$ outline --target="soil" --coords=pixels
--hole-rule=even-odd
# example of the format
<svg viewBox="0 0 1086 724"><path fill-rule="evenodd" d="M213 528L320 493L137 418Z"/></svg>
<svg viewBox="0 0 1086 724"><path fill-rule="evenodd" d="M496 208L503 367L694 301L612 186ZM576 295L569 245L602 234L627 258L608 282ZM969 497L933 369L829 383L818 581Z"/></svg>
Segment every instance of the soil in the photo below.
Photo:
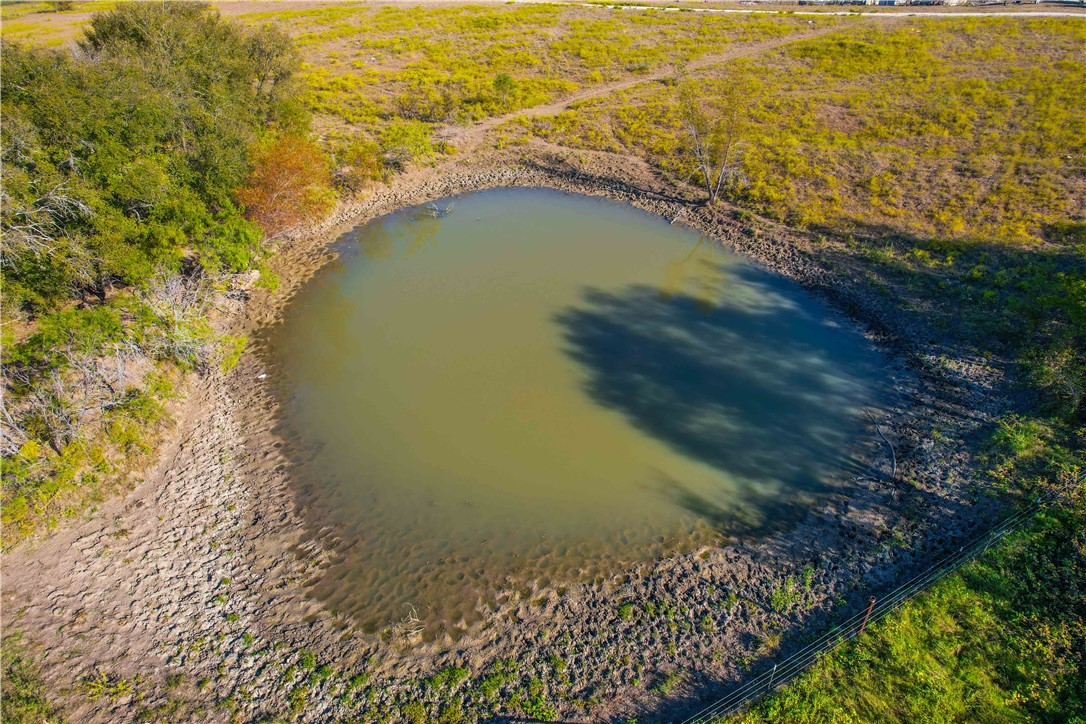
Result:
<svg viewBox="0 0 1086 724"><path fill-rule="evenodd" d="M940 553L954 548L999 514L1003 504L982 491L974 460L975 438L1007 405L1005 375L993 361L975 359L929 330L915 304L865 283L863 269L842 243L797 231L729 209L700 206L696 191L668 186L638 159L535 144L413 170L345 205L327 222L284 239L273 264L283 283L275 291L253 288L222 304L220 325L249 334L253 348L231 374L191 380L175 411L177 425L157 465L128 495L7 554L3 559L5 628L22 630L40 655L47 687L72 721L119 721L144 716L188 720L251 720L289 714L307 651L335 670L305 690L300 720L323 721L361 714L395 713L407 702L419 700L434 719L452 695L418 683L441 669L461 665L474 677L512 666L525 682L537 676L542 693L568 721L671 720L693 712L804 639L863 608L869 596L888 590ZM896 397L879 424L898 455L899 476L891 480L889 452L873 427L853 451L866 470L788 529L729 537L719 545L638 566L603 580L503 591L483 613L483 621L438 640L424 640L411 620L370 635L307 596L307 584L335 554L337 534L298 505L289 456L277 431L277 402L263 383L262 331L275 323L299 287L335 254L335 239L374 216L448 195L497 186L539 186L611 198L697 229L826 298L886 352ZM132 689L94 698L93 678L130 682ZM362 671L369 677L358 704L345 695L346 680ZM471 720L493 709L469 696L463 707ZM678 682L666 697L653 688L673 674Z"/></svg>

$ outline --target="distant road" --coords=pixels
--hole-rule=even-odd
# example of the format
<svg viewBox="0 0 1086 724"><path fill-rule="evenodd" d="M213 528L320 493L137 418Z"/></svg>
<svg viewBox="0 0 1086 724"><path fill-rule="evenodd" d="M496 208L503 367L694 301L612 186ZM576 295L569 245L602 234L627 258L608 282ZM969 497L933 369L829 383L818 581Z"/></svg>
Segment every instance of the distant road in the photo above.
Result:
<svg viewBox="0 0 1086 724"><path fill-rule="evenodd" d="M763 8L730 8L654 5L612 5L583 2L557 2L553 0L511 0L517 4L551 4L624 10L656 10L668 12L688 12L738 14L776 14L822 16L848 16L868 18L932 17L945 18L970 17L1071 17L1086 18L1086 7L1067 10L1007 11L985 11L948 9L940 11L906 9L908 6L885 6L879 11L871 11L878 6L852 6L863 10L818 11L814 10L792 10L789 6L767 5ZM507 0L493 0L503 2Z"/></svg>

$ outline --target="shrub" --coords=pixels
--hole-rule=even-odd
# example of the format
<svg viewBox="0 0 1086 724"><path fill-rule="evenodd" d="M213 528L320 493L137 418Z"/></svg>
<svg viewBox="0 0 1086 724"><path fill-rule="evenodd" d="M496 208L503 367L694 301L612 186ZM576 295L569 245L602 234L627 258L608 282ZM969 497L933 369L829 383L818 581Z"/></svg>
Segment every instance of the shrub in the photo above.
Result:
<svg viewBox="0 0 1086 724"><path fill-rule="evenodd" d="M993 435L993 443L1002 453L1013 461L1041 453L1045 449L1046 441L1052 434L1052 429L1036 420L1029 420L1016 416L1011 416L1000 421L996 431Z"/></svg>
<svg viewBox="0 0 1086 724"><path fill-rule="evenodd" d="M250 269L256 264L260 251L261 231L247 220L237 215L230 214L207 235L200 245L200 262L204 270L212 273L223 271L236 273Z"/></svg>
<svg viewBox="0 0 1086 724"><path fill-rule="evenodd" d="M337 161L336 180L340 185L353 191L357 191L370 182L384 179L386 175L386 168L383 162L381 147L377 142L364 138L358 138L345 145L337 155Z"/></svg>
<svg viewBox="0 0 1086 724"><path fill-rule="evenodd" d="M256 165L245 186L238 194L239 201L243 204L250 219L264 230L268 236L275 237L299 222L316 217L326 212L334 202L335 198L325 156L313 142L298 136L285 136L274 141L258 155Z"/></svg>
<svg viewBox="0 0 1086 724"><path fill-rule="evenodd" d="M36 665L31 661L15 636L6 636L1 647L3 663L2 690L0 694L0 716L4 721L49 724L59 723L61 719L56 709L49 703L43 683Z"/></svg>
<svg viewBox="0 0 1086 724"><path fill-rule="evenodd" d="M388 165L401 169L406 163L432 155L433 151L430 135L430 128L428 124L417 121L394 121L385 128L381 136L381 147Z"/></svg>

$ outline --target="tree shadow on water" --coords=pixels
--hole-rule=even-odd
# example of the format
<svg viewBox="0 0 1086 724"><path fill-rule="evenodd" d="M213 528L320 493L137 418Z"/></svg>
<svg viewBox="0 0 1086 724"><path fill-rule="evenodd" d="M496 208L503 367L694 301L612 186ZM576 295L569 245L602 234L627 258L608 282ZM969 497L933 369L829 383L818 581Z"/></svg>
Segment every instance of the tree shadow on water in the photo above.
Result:
<svg viewBox="0 0 1086 724"><path fill-rule="evenodd" d="M684 293L664 294L650 286L631 286L616 292L587 288L581 303L556 315L566 342L566 352L584 368L584 387L594 401L625 416L630 424L681 454L722 472L720 487L709 491L661 474L658 488L665 498L729 533L758 534L772 531L804 514L816 498L831 491L847 475L854 477L865 470L852 455L864 408L876 404L882 360L861 334L834 322L831 313L801 290L746 265L729 265L720 296L712 304Z"/></svg>

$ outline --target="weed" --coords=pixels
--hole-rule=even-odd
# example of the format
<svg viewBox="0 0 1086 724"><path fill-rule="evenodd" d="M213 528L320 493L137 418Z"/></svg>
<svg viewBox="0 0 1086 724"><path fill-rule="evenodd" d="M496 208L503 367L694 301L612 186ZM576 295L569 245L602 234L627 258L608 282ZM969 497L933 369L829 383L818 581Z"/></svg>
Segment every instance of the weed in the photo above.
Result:
<svg viewBox="0 0 1086 724"><path fill-rule="evenodd" d="M96 676L83 678L80 682L80 687L91 701L106 698L110 700L116 700L130 695L135 691L133 681L114 674L109 674L101 670Z"/></svg>
<svg viewBox="0 0 1086 724"><path fill-rule="evenodd" d="M804 590L808 593L810 593L812 589L815 572L814 567L808 566L804 568L802 574Z"/></svg>
<svg viewBox="0 0 1086 724"><path fill-rule="evenodd" d="M774 609L781 613L785 613L795 606L799 602L800 595L794 577L788 576L783 583L774 588L771 594L771 602Z"/></svg>
<svg viewBox="0 0 1086 724"><path fill-rule="evenodd" d="M653 691L662 695L667 696L671 694L684 678L677 672L670 672L661 677L653 688Z"/></svg>
<svg viewBox="0 0 1086 724"><path fill-rule="evenodd" d="M298 662L298 667L305 671L313 671L316 667L316 655L307 650L303 650L299 653Z"/></svg>
<svg viewBox="0 0 1086 724"><path fill-rule="evenodd" d="M434 675L427 681L427 685L431 688L436 690L449 689L454 689L469 677L469 672L466 668L456 667L451 667L443 670Z"/></svg>
<svg viewBox="0 0 1086 724"><path fill-rule="evenodd" d="M291 689L287 697L291 712L296 715L301 714L305 709L309 692L309 687L305 684L300 684Z"/></svg>
<svg viewBox="0 0 1086 724"><path fill-rule="evenodd" d="M403 718L414 724L422 724L428 720L428 715L426 707L422 704L418 702L411 702L400 707L400 713Z"/></svg>
<svg viewBox="0 0 1086 724"><path fill-rule="evenodd" d="M0 645L0 658L2 658L3 675L0 679L0 720L16 722L37 722L53 724L61 721L59 714L49 702L38 668L27 655L18 636L9 634Z"/></svg>

